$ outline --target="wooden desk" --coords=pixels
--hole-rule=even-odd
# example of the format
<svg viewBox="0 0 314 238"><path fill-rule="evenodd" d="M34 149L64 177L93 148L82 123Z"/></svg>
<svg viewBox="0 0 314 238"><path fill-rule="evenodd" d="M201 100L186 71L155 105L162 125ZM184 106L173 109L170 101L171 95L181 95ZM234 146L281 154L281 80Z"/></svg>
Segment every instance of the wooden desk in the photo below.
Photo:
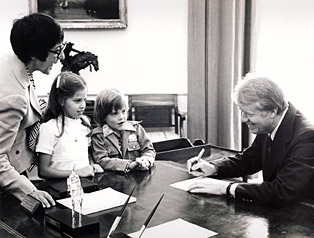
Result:
<svg viewBox="0 0 314 238"><path fill-rule="evenodd" d="M134 185L138 185L133 194L137 199L136 203L129 204L116 231L128 233L138 231L162 194L165 195L149 225L150 227L180 218L218 233L217 238L228 237L258 237L264 237L289 238L314 237L314 205L305 203L297 203L291 206L283 208L273 208L251 204L237 203L223 196L195 195L169 186L170 184L187 179L192 177L185 170L185 165L173 162L159 161L150 172L136 172L127 174L107 172L92 179L98 183L100 188L112 187L112 188L125 193L130 193ZM19 232L11 236L5 236L0 225L0 237L61 237L55 232L45 228L44 214L36 214L33 218L20 209L19 203L16 199L4 192L1 192L0 201L0 220L10 227ZM90 215L98 218L100 222L100 237L105 237L120 208L116 208ZM56 207L44 211L48 213L65 208Z"/></svg>

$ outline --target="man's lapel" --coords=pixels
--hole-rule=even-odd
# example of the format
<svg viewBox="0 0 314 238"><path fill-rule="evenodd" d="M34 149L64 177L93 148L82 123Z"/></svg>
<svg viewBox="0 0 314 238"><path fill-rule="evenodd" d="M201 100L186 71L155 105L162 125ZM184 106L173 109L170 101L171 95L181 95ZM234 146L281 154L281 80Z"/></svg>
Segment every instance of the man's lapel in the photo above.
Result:
<svg viewBox="0 0 314 238"><path fill-rule="evenodd" d="M287 112L284 119L279 127L274 139L272 143L272 149L269 158L268 157L265 163L264 178L265 182L266 181L271 178L272 174L275 172L278 167L287 157L287 150L288 146L292 139L293 133L293 126L295 118L296 112L295 108L291 103Z"/></svg>

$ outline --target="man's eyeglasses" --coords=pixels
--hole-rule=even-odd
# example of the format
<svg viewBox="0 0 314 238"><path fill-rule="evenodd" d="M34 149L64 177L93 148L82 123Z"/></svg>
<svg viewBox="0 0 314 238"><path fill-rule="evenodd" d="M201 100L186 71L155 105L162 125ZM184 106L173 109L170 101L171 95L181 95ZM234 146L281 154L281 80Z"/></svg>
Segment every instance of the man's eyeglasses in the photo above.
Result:
<svg viewBox="0 0 314 238"><path fill-rule="evenodd" d="M67 42L63 43L62 43L57 50L49 50L47 51L55 54L56 54L58 59L59 59L61 54L64 50L67 44Z"/></svg>

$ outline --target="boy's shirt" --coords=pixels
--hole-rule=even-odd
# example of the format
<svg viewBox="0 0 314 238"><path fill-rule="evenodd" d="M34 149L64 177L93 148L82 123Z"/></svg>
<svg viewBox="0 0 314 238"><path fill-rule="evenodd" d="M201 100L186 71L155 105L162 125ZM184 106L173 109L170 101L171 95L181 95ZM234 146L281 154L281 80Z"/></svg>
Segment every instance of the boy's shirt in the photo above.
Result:
<svg viewBox="0 0 314 238"><path fill-rule="evenodd" d="M124 171L129 159L130 160L134 160L139 157L146 156L152 165L154 162L156 153L150 140L147 135L144 128L138 122L132 121L127 121L125 130L121 131L120 135L114 132L107 124L102 127L98 127L93 130L92 139L92 149L93 155L95 162L100 164L104 169Z"/></svg>

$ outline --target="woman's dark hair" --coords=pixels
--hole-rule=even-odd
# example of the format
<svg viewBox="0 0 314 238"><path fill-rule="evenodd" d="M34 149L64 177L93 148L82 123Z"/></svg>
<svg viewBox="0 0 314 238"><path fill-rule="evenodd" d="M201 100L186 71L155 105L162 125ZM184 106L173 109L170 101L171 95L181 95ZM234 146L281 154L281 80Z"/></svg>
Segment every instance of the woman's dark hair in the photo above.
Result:
<svg viewBox="0 0 314 238"><path fill-rule="evenodd" d="M61 131L59 137L61 137L64 131L65 116L62 104L65 100L74 96L76 92L84 89L87 87L86 82L81 76L71 72L61 72L56 78L52 84L49 96L48 106L46 111L42 119L42 122L46 122L52 119L57 119L60 115L62 120L62 124Z"/></svg>
<svg viewBox="0 0 314 238"><path fill-rule="evenodd" d="M125 105L127 110L128 110L128 106L126 98L124 94L115 89L105 89L98 94L95 101L94 118L95 122L100 126L102 126L106 123L106 119L108 115L109 114L120 109L124 107Z"/></svg>
<svg viewBox="0 0 314 238"><path fill-rule="evenodd" d="M64 34L62 29L60 25L51 17L45 14L41 13L34 13L14 21L11 31L10 39L12 47L14 52L21 61L25 64L30 63L31 57L35 57L42 61L45 61L48 55L48 50L54 47L57 43L61 43L64 38Z"/></svg>

